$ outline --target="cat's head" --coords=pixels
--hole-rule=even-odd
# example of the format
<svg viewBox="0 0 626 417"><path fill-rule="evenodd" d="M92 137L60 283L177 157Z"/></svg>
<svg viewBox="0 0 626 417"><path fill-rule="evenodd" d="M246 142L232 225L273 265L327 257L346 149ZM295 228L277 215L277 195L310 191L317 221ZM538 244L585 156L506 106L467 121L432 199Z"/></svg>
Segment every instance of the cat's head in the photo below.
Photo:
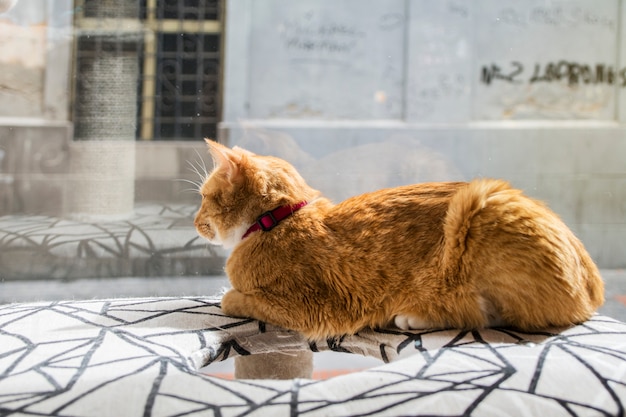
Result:
<svg viewBox="0 0 626 417"><path fill-rule="evenodd" d="M212 141L206 140L214 163L213 171L207 176L200 188L202 199L201 206L195 217L195 225L199 234L214 244L232 247L240 241L247 230L261 214L280 206L294 204L304 201L311 201L320 193L310 187L290 164L281 159L269 156L259 156L238 147L231 149Z"/></svg>

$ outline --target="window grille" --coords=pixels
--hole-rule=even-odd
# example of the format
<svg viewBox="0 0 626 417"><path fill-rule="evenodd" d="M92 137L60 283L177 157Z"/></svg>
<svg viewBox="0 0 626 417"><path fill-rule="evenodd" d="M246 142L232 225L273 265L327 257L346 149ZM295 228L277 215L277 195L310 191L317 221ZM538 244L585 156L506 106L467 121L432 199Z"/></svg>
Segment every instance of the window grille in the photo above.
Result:
<svg viewBox="0 0 626 417"><path fill-rule="evenodd" d="M220 114L220 61L221 39L220 0L83 0L76 2L76 73L74 119L77 139L99 139L103 136L124 137L131 135L142 140L196 140L202 137L215 138Z"/></svg>

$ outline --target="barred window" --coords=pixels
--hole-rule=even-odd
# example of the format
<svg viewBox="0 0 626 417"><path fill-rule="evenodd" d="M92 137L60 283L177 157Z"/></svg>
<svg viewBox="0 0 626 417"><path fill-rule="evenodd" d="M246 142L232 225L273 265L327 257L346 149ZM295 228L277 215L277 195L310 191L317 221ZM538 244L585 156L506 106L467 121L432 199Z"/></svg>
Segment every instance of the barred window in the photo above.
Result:
<svg viewBox="0 0 626 417"><path fill-rule="evenodd" d="M77 30L74 102L74 120L76 127L75 139L126 138L131 136L143 140L192 140L204 137L215 138L220 115L220 79L221 29L219 0L193 0L178 1L152 0L124 1L118 0L85 0L76 8L75 25Z"/></svg>

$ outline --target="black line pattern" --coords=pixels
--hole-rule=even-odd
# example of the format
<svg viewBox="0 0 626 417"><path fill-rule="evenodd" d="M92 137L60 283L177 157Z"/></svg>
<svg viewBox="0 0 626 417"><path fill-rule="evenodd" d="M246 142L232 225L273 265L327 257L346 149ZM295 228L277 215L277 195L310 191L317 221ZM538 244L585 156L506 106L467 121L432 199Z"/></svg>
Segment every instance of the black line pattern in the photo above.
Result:
<svg viewBox="0 0 626 417"><path fill-rule="evenodd" d="M350 415L419 415L442 416L485 415L623 415L626 402L626 324L601 316L573 328L528 334L505 329L470 331L422 331L366 330L357 335L324 342L308 342L295 333L248 319L236 319L222 315L218 299L184 298L98 300L25 304L0 306L0 415L116 416L149 415L185 416L190 415L289 415L293 416ZM198 371L202 367L229 357L272 351L288 352L301 349L342 351L378 357L391 363L362 372L337 377L324 381L296 380L292 381L224 380Z"/></svg>
<svg viewBox="0 0 626 417"><path fill-rule="evenodd" d="M198 206L181 204L175 205L139 204L130 218L123 220L90 222L70 220L55 217L19 215L0 216L0 279L66 279L99 277L209 275L222 273L225 255L219 248L209 245L196 234L192 219Z"/></svg>

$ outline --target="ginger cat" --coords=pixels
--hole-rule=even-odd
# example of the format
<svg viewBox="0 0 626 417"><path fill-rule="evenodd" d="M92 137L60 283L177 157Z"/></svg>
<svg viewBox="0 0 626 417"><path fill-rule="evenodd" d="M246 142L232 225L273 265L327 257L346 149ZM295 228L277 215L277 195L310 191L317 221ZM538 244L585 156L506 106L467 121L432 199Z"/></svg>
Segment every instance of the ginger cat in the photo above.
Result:
<svg viewBox="0 0 626 417"><path fill-rule="evenodd" d="M202 203L194 221L198 233L212 243L234 248L226 264L226 271L233 287L223 296L222 307L226 314L257 319L300 332L312 340L354 333L365 327L383 327L393 323L400 328L476 328L492 326L510 326L522 330L571 325L587 320L603 302L603 283L597 268L581 243L558 217L543 204L527 197L501 180L481 179L468 182L424 183L382 190L354 197L335 206L309 186L289 163L274 157L256 155L237 147L232 149L207 140L215 168L201 187Z"/></svg>

